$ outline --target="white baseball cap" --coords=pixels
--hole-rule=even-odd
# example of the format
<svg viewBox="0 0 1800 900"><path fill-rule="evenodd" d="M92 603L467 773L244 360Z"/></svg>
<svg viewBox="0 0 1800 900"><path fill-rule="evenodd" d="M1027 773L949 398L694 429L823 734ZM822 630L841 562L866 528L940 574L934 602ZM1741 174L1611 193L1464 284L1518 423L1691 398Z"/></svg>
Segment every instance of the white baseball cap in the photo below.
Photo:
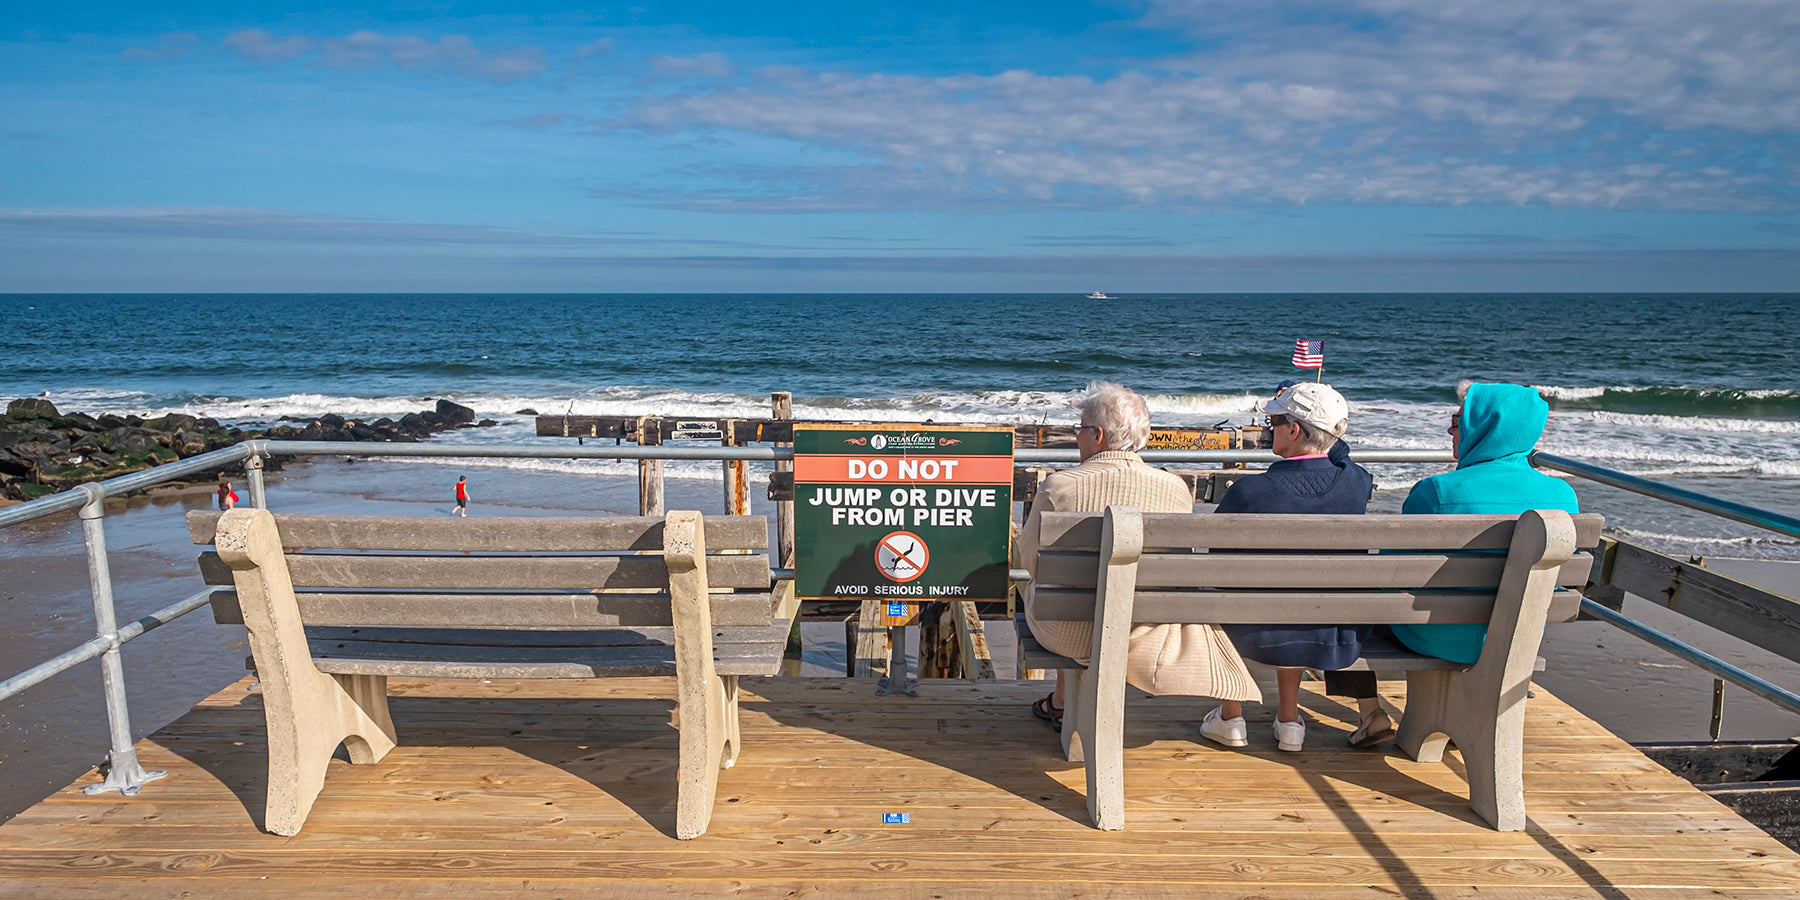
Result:
<svg viewBox="0 0 1800 900"><path fill-rule="evenodd" d="M1349 411L1347 401L1331 385L1302 382L1284 390L1271 399L1257 404L1258 411L1270 415L1281 415L1341 438L1347 432Z"/></svg>

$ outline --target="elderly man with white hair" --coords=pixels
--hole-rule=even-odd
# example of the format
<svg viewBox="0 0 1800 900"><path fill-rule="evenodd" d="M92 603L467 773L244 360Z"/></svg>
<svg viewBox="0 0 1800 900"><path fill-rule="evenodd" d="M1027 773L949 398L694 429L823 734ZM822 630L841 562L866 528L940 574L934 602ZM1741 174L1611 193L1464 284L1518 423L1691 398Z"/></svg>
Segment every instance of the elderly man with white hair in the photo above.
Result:
<svg viewBox="0 0 1800 900"><path fill-rule="evenodd" d="M1042 483L1018 542L1019 555L1024 568L1035 571L1042 514L1055 511L1100 512L1110 505L1133 505L1145 512L1193 512L1192 493L1182 478L1147 465L1136 453L1149 441L1150 423L1147 405L1140 395L1116 383L1094 382L1080 401L1081 420L1077 438L1081 465L1053 473ZM1151 693L1207 696L1228 700L1260 700L1260 693L1238 653L1220 628L1210 624L1138 625L1130 633L1127 678L1130 683ZM1027 620L1036 639L1048 649L1087 665L1092 643L1092 624L1036 620L1030 588L1023 599ZM1054 692L1033 704L1033 713L1060 730L1064 690L1060 675Z"/></svg>

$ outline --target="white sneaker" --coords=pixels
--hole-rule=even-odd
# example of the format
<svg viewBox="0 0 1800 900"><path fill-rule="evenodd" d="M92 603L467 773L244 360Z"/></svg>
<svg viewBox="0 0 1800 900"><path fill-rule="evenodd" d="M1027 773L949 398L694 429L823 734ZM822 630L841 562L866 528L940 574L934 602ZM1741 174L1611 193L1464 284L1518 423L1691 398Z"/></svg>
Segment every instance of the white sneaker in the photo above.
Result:
<svg viewBox="0 0 1800 900"><path fill-rule="evenodd" d="M1303 718L1295 722L1283 722L1278 720L1274 721L1274 731L1278 748L1283 751L1296 752L1302 750L1305 734L1305 723Z"/></svg>
<svg viewBox="0 0 1800 900"><path fill-rule="evenodd" d="M1202 737L1228 747L1246 747L1248 743L1246 722L1242 716L1229 719L1222 718L1220 708L1216 707L1205 715L1200 726Z"/></svg>

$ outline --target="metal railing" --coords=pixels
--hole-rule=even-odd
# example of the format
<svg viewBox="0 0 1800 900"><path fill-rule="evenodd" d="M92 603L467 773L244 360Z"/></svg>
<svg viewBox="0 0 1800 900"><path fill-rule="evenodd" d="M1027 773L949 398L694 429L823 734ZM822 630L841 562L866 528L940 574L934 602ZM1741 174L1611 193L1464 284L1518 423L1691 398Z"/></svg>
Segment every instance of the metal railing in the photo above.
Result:
<svg viewBox="0 0 1800 900"><path fill-rule="evenodd" d="M123 645L208 604L215 589L208 588L121 627L117 625L104 531L105 499L216 470L236 462L244 462L250 507L267 508L262 459L271 456L315 456L750 461L792 460L791 447L764 447L592 445L565 446L395 443L379 444L254 440L139 472L91 484L0 510L0 528L75 509L82 526L96 621L96 637L0 683L1 701L90 660L100 657L111 741L104 782L86 788L90 794L114 789L131 796L165 772L146 772L139 766L131 733L120 650ZM1787 534L1800 536L1800 520L1562 457L1539 453L1532 460L1539 465ZM1800 713L1799 696L1588 600L1594 615L1787 709ZM1278 457L1264 450L1146 450L1141 455L1150 463L1269 463ZM1361 463L1445 463L1455 461L1450 451L1357 449L1354 458ZM1017 464L1079 462L1075 449L1021 449L1014 454ZM773 569L776 578L792 578L792 569Z"/></svg>

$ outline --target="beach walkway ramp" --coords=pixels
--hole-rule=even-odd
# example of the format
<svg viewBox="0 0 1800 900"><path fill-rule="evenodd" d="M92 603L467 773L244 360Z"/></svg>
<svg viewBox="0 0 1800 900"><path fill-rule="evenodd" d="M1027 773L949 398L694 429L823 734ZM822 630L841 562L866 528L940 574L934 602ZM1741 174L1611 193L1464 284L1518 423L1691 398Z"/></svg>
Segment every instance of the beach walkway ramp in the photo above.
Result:
<svg viewBox="0 0 1800 900"><path fill-rule="evenodd" d="M260 830L266 776L261 699L249 678L230 685L137 745L143 765L170 773L135 797L83 794L93 772L0 827L0 896L68 898L205 897L649 897L1194 898L1785 898L1800 896L1800 857L1540 688L1529 707L1525 745L1526 831L1497 834L1472 813L1456 752L1443 764L1416 764L1390 748L1359 752L1342 746L1355 712L1306 684L1301 703L1311 724L1304 753L1277 752L1265 710L1242 751L1203 742L1197 725L1210 700L1132 696L1125 726L1127 831L1099 832L1088 823L1082 766L1063 761L1056 736L1026 709L1047 683L925 681L916 697L875 697L867 680L745 678L741 705L745 752L721 777L711 829L693 842L674 839L677 731L670 724L676 685L667 677L565 682L392 682L392 715L405 740L376 765L337 760L302 834L283 838ZM1404 707L1403 684L1385 696Z"/></svg>

